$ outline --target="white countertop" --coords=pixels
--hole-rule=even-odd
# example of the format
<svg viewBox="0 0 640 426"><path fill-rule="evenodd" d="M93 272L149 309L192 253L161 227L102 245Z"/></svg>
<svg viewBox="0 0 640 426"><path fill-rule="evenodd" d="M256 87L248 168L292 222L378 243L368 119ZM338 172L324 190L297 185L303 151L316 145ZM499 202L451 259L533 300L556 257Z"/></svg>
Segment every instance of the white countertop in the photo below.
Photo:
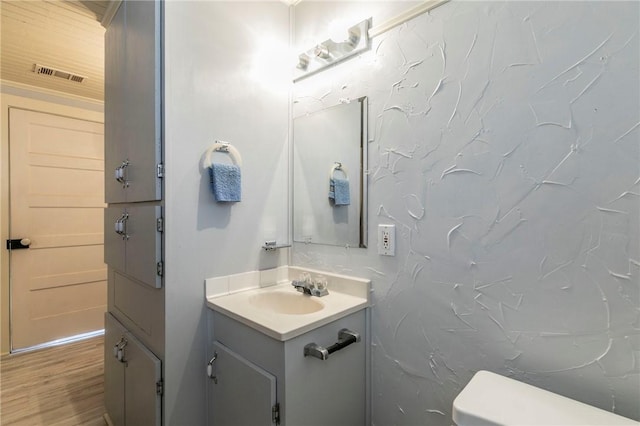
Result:
<svg viewBox="0 0 640 426"><path fill-rule="evenodd" d="M237 292L232 294L207 297L207 304L209 308L226 315L279 341L286 341L326 324L368 307L367 290L360 292L360 296L339 291L339 287L333 289L329 285L329 294L322 297L304 295L296 290L288 281L288 283ZM321 310L307 314L284 314L257 308L250 303L250 298L261 293L274 291L290 293L302 297L311 297L324 306Z"/></svg>

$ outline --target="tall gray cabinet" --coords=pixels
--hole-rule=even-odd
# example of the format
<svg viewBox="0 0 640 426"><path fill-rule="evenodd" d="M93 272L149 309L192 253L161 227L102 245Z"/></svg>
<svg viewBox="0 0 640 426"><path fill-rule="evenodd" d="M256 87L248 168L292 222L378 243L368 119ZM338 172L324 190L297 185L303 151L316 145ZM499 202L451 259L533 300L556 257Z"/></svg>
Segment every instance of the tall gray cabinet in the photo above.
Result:
<svg viewBox="0 0 640 426"><path fill-rule="evenodd" d="M108 311L105 315L105 404L109 418L115 426L161 425L163 383L162 370L164 356L163 217L162 179L163 175L161 122L161 52L160 48L161 4L155 1L123 1L107 28L105 37L105 197L108 204L105 213L105 261L108 266Z"/></svg>

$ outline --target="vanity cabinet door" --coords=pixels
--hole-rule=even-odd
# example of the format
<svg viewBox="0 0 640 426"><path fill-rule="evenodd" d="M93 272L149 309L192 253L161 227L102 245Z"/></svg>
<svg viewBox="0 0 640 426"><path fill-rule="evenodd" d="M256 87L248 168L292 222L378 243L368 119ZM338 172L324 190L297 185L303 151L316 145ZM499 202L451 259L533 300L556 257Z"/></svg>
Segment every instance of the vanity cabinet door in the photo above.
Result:
<svg viewBox="0 0 640 426"><path fill-rule="evenodd" d="M212 381L213 426L271 426L274 422L273 411L276 404L276 377L270 373L242 357L217 341L213 344L216 357L213 366L213 370L215 377Z"/></svg>

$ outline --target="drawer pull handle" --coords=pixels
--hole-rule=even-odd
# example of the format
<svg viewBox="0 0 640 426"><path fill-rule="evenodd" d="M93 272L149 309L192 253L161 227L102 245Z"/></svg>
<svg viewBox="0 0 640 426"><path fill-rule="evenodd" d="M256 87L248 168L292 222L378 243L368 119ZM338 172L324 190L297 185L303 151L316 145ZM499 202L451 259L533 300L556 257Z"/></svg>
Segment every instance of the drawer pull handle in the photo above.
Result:
<svg viewBox="0 0 640 426"><path fill-rule="evenodd" d="M329 355L348 346L361 340L360 334L345 328L338 331L338 341L329 347L325 348L315 343L310 343L304 346L304 357L311 356L323 360L328 359Z"/></svg>

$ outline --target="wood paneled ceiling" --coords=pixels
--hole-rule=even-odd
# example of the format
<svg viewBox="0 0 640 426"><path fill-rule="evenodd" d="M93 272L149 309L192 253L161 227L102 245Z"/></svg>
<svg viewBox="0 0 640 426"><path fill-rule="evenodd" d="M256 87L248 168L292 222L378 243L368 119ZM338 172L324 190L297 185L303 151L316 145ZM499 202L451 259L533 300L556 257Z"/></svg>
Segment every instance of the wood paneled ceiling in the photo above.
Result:
<svg viewBox="0 0 640 426"><path fill-rule="evenodd" d="M0 0L0 77L3 81L14 82L43 88L102 101L104 97L104 28L99 24L110 1L87 0L83 1L43 0ZM57 77L34 73L34 63L84 77L81 83Z"/></svg>

